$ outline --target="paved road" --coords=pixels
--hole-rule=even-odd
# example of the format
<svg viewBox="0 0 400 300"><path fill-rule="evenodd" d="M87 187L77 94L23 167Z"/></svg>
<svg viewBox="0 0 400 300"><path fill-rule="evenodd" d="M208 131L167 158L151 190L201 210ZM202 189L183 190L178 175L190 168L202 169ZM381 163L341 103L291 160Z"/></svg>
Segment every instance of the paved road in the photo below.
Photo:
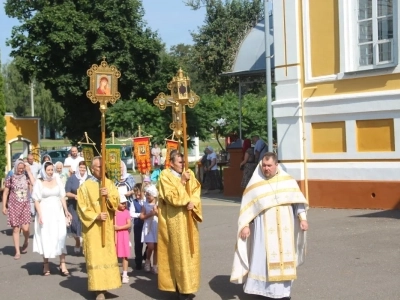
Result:
<svg viewBox="0 0 400 300"><path fill-rule="evenodd" d="M292 300L349 299L363 300L388 299L400 299L399 281L400 277L400 211L348 210L311 209L308 214L311 228L308 234L308 250L306 263L299 269L298 280L295 281L292 293ZM82 256L67 256L67 265L72 275L68 279L57 274L57 260L52 260L51 267L52 275L47 277L41 276L42 268L41 257L32 251L32 239L30 244L29 253L22 256L20 260L14 262L11 232L7 227L5 216L0 216L0 283L1 299L41 299L92 299L94 295L86 290L87 278L84 269L84 260ZM229 283L236 231L236 224L239 206L237 199L223 199L220 194L212 194L203 199L204 221L201 225L202 269L202 280L200 290L197 294L196 300L262 299L264 298L243 294L242 286ZM176 299L174 295L158 291L157 287L156 276L142 271L130 272L131 282L112 292L109 296L115 299ZM68 239L68 252L73 253L73 241Z"/></svg>

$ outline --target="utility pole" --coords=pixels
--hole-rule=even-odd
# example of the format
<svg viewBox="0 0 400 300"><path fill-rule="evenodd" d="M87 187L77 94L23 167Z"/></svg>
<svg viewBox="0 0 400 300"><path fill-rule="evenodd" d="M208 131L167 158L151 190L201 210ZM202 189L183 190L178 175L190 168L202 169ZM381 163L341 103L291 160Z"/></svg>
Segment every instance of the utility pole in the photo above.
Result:
<svg viewBox="0 0 400 300"><path fill-rule="evenodd" d="M34 81L32 80L30 84L30 92L31 108L31 115L33 118L34 114Z"/></svg>

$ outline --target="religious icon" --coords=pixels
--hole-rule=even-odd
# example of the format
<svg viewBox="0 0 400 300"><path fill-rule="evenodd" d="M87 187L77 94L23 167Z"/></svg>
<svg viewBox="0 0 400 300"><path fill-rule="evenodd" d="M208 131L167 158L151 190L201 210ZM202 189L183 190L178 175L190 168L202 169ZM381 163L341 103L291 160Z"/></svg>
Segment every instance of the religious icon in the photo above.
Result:
<svg viewBox="0 0 400 300"><path fill-rule="evenodd" d="M117 160L115 153L110 153L109 158L109 163L113 163L112 164L116 162Z"/></svg>
<svg viewBox="0 0 400 300"><path fill-rule="evenodd" d="M97 87L96 91L96 95L110 96L111 94L111 75L101 74L96 74Z"/></svg>
<svg viewBox="0 0 400 300"><path fill-rule="evenodd" d="M89 162L90 164L94 156L93 148L91 147L89 147L83 146L82 149L84 160L88 166L89 164Z"/></svg>
<svg viewBox="0 0 400 300"><path fill-rule="evenodd" d="M144 145L140 145L139 148L140 154L144 155L145 153L146 155L146 146Z"/></svg>

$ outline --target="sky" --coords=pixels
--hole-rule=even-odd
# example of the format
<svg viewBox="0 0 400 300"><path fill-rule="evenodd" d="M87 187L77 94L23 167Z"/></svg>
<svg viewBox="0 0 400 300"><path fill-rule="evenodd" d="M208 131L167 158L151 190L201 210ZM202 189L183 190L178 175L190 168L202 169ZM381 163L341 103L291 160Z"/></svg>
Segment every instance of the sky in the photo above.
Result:
<svg viewBox="0 0 400 300"><path fill-rule="evenodd" d="M196 31L203 23L205 15L205 8L195 11L194 11L185 5L183 0L142 0L143 7L145 11L145 15L144 18L148 26L153 30L158 32L162 40L166 45L168 50L172 46L181 43L192 44L191 31ZM15 19L11 19L6 16L4 10L4 6L5 0L0 0L0 40L1 62L4 63L11 60L9 53L11 52L11 48L6 46L6 39L10 38L12 27L18 25L18 21Z"/></svg>

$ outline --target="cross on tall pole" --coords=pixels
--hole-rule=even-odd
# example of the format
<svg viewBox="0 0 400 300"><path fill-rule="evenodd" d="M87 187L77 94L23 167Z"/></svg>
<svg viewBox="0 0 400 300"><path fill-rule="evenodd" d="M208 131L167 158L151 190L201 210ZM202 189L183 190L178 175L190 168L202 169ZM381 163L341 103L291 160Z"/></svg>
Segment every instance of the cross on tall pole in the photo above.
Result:
<svg viewBox="0 0 400 300"><path fill-rule="evenodd" d="M167 88L171 91L171 95L167 95L160 93L152 102L162 110L165 110L167 106L173 106L173 121L170 126L170 127L178 137L181 137L183 141L184 152L185 170L189 168L188 159L187 134L186 107L194 108L201 98L190 89L190 78L184 75L183 69L179 69L177 73L169 83L168 82ZM193 232L193 221L192 212L189 211L188 225L189 239L191 253L194 253ZM188 183L186 183L186 190L189 196L191 196L191 191Z"/></svg>

